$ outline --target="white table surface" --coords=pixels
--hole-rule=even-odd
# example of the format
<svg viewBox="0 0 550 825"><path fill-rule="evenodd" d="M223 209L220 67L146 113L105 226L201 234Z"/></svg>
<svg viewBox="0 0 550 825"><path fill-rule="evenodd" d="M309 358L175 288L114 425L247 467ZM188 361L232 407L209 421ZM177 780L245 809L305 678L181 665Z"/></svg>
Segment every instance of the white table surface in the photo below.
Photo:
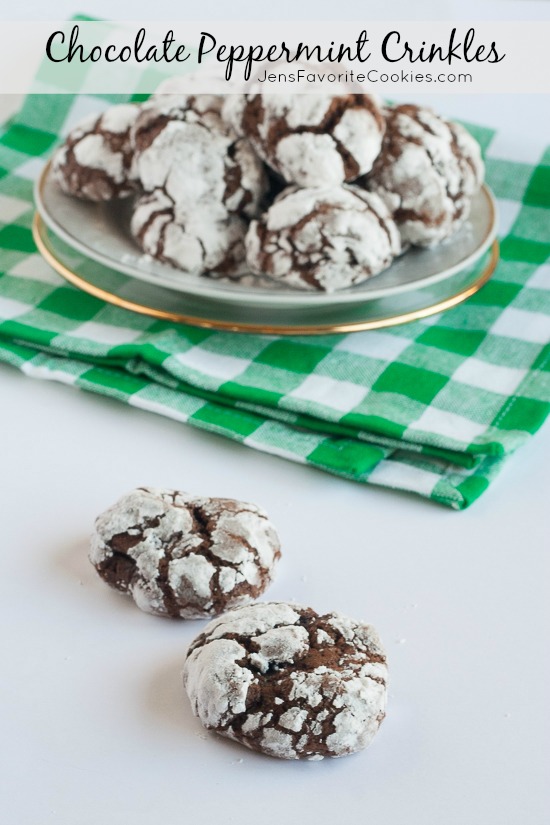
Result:
<svg viewBox="0 0 550 825"><path fill-rule="evenodd" d="M371 822L398 825L547 825L550 811L546 782L550 745L547 691L549 681L547 588L549 560L550 425L513 457L492 487L468 512L456 513L414 497L358 485L248 449L195 429L57 384L34 381L1 364L0 385L2 564L0 610L3 675L0 685L0 792L5 821L11 825L150 825L154 823L295 823ZM254 501L266 507L281 533L284 556L268 598L299 601L322 611L334 609L374 623L386 644L391 672L388 715L370 750L349 758L310 763L288 763L257 755L201 729L183 694L180 672L187 645L204 623L167 621L146 615L100 582L85 554L94 517L127 490L144 483ZM541 98L448 98L431 101L459 116L513 130L523 140L549 124L548 104L541 124ZM1 116L11 103L2 101Z"/></svg>

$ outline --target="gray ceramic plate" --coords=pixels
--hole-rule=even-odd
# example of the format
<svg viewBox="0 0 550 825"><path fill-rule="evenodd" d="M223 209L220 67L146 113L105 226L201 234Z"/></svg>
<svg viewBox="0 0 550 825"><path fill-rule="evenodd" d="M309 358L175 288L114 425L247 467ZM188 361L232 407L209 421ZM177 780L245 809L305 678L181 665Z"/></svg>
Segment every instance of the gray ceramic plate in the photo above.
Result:
<svg viewBox="0 0 550 825"><path fill-rule="evenodd" d="M384 328L420 319L452 308L478 291L491 276L498 260L498 245L496 241L475 263L444 280L422 287L359 303L319 305L313 302L307 306L295 307L269 305L264 307L195 295L186 295L179 291L139 280L91 259L67 244L48 228L37 213L33 225L34 237L40 252L55 270L76 287L116 306L156 318L213 329L279 335L318 335Z"/></svg>
<svg viewBox="0 0 550 825"><path fill-rule="evenodd" d="M434 249L410 249L382 273L358 286L334 293L311 293L283 286L266 278L246 276L243 282L232 282L200 276L191 276L142 254L129 232L131 205L129 200L97 204L78 200L63 194L52 180L47 165L35 188L36 206L46 225L60 238L78 252L112 269L153 285L166 287L188 296L258 308L308 309L325 307L363 305L367 302L395 296L439 283L472 266L486 252L496 235L497 219L495 201L488 187L484 186L473 200L470 217L456 235Z"/></svg>

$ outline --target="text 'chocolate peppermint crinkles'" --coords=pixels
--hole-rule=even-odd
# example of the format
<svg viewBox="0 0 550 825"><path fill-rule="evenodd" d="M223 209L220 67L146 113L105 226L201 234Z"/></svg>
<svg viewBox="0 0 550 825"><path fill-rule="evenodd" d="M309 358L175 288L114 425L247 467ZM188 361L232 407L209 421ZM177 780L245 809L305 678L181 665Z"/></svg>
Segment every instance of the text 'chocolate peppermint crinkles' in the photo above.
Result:
<svg viewBox="0 0 550 825"><path fill-rule="evenodd" d="M118 591L129 594L142 610L161 616L195 618L217 615L227 609L248 603L262 594L272 579L274 566L280 555L280 546L276 532L264 511L252 504L229 499L195 497L179 491L150 488L138 488L122 498L113 506L97 518L91 544L90 559L103 580Z"/></svg>
<svg viewBox="0 0 550 825"><path fill-rule="evenodd" d="M484 170L479 144L461 125L445 120L429 109L410 104L402 104L386 110L386 130L381 151L370 173L360 183L380 195L393 215L402 235L403 242L421 246L433 246L453 234L462 224L470 212L471 199L483 182Z"/></svg>
<svg viewBox="0 0 550 825"><path fill-rule="evenodd" d="M253 272L262 273L295 287L330 292L358 284L388 267L401 248L398 230L385 205L378 196L354 186L324 186L316 188L302 189L294 187L284 190L261 218L251 222L245 241L247 262Z"/></svg>
<svg viewBox="0 0 550 825"><path fill-rule="evenodd" d="M374 98L364 94L334 95L310 94L280 94L272 95L251 94L247 95L229 95L222 111L225 118L238 133L248 138L259 155L288 182L307 187L322 183L337 184L352 180L369 171L380 150L384 128L384 118Z"/></svg>
<svg viewBox="0 0 550 825"><path fill-rule="evenodd" d="M133 104L122 104L111 107L100 116L93 115L85 119L70 132L63 143L56 151L52 160L52 175L63 191L74 196L93 201L103 201L130 196L136 191L136 184L132 174L132 162L133 152L130 139L130 131L140 112L140 107Z"/></svg>
<svg viewBox="0 0 550 825"><path fill-rule="evenodd" d="M286 759L319 759L326 756L337 757L358 751L369 745L385 715L387 672L385 653L374 627L334 613L319 615L311 609L292 604L272 602L255 604L234 610L211 622L190 646L183 670L184 683L194 712L205 727L263 753Z"/></svg>

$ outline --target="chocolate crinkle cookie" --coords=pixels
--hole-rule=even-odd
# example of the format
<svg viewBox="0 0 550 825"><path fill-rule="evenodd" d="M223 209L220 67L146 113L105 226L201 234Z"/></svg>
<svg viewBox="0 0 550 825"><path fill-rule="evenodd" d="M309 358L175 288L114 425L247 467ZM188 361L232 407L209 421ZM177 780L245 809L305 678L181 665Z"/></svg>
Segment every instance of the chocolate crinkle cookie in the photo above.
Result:
<svg viewBox="0 0 550 825"><path fill-rule="evenodd" d="M84 199L95 201L105 201L129 196L136 191L136 184L132 174L132 160L133 152L130 139L130 131L140 112L140 106L133 104L122 104L111 107L100 116L94 115L85 119L70 132L63 143L56 151L52 160L52 172L54 178L65 193Z"/></svg>
<svg viewBox="0 0 550 825"><path fill-rule="evenodd" d="M251 223L246 238L247 263L254 273L262 273L298 288L330 292L357 284L385 269L400 251L399 233L385 205L378 196L355 186L325 186L317 188L288 188L281 193L266 213Z"/></svg>
<svg viewBox="0 0 550 825"><path fill-rule="evenodd" d="M263 166L246 140L239 138L221 122L216 98L207 95L167 101L167 105L159 104L156 98L143 109L132 130L132 142L134 149L134 172L145 194L136 201L131 224L132 233L145 253L193 275L204 274L236 278L245 272L244 240L248 218L258 212L267 189L267 179Z"/></svg>
<svg viewBox="0 0 550 825"><path fill-rule="evenodd" d="M255 505L229 499L194 497L179 491L150 488L138 488L122 498L113 506L97 518L89 557L103 580L118 591L131 595L138 607L147 612L162 616L188 618L214 616L230 608L245 604L258 597L272 580L274 565L280 555L279 541L274 528L265 513Z"/></svg>
<svg viewBox="0 0 550 825"><path fill-rule="evenodd" d="M200 202L215 209L221 205L230 214L252 217L259 212L268 184L263 165L246 140L239 137L218 118L216 104L204 99L214 96L187 97L185 104L178 105L164 105L155 98L142 111L133 128L131 137L134 150L134 173L146 193L161 188L171 197L181 212L192 211Z"/></svg>
<svg viewBox="0 0 550 825"><path fill-rule="evenodd" d="M271 602L256 604L237 609L211 622L190 646L183 670L183 679L193 710L205 727L263 753L285 759L320 759L326 756L337 757L358 751L369 745L385 715L387 671L385 654L378 636L372 626L332 613L320 615L311 609L292 604Z"/></svg>
<svg viewBox="0 0 550 825"><path fill-rule="evenodd" d="M305 94L249 95L229 95L222 111L223 116L239 134L248 138L259 156L287 181L305 187L316 186L320 183L337 184L352 180L369 171L380 150L384 128L384 117L374 98L364 94L337 95Z"/></svg>
<svg viewBox="0 0 550 825"><path fill-rule="evenodd" d="M220 205L198 204L194 210L182 211L164 189L158 189L143 195L136 201L131 221L131 231L144 253L193 275L207 274L213 277L238 277L246 271L244 244L247 225L241 218L227 213Z"/></svg>
<svg viewBox="0 0 550 825"><path fill-rule="evenodd" d="M155 92L145 104L143 108L155 107L175 118L184 119L191 121L195 120L213 128L223 128L223 122L221 116L221 111L224 100L224 95L202 94L193 95L183 90L189 88L189 80L185 81L181 76L176 76L165 79L158 87Z"/></svg>
<svg viewBox="0 0 550 825"><path fill-rule="evenodd" d="M403 104L388 109L386 113L386 130L381 151L370 173L358 183L380 195L392 213L405 243L422 246L433 246L453 234L468 216L472 197L483 182L484 168L478 143L462 126L445 120L429 109L410 104Z"/></svg>

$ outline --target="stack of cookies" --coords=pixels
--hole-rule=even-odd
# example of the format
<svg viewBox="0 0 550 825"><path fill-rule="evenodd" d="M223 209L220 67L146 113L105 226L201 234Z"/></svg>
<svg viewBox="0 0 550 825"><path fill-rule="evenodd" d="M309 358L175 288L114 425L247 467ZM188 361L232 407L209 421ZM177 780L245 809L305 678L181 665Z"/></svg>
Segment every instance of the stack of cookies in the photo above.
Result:
<svg viewBox="0 0 550 825"><path fill-rule="evenodd" d="M330 292L358 284L388 268L394 258L411 245L432 247L450 237L468 217L472 198L482 184L484 171L478 144L463 127L442 118L429 109L411 104L382 107L370 95L183 95L177 78L165 82L146 103L114 106L101 116L90 118L71 132L53 157L53 175L63 190L71 195L97 201L134 196L131 230L142 251L189 274L237 279L251 271L297 288Z"/></svg>

